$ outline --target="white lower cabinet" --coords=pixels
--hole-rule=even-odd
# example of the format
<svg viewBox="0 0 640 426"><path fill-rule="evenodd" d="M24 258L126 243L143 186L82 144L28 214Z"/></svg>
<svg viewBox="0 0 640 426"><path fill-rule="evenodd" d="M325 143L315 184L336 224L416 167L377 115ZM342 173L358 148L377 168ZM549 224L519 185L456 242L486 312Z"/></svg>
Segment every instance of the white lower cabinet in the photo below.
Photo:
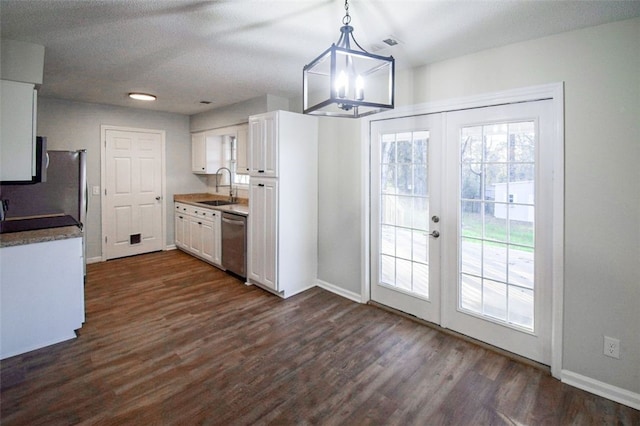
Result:
<svg viewBox="0 0 640 426"><path fill-rule="evenodd" d="M221 212L211 209L197 207L181 203L175 203L175 243L177 247L185 251L221 268Z"/></svg>
<svg viewBox="0 0 640 426"><path fill-rule="evenodd" d="M85 319L84 294L84 261L81 237L0 248L0 359L6 358L77 337L74 330L80 329Z"/></svg>
<svg viewBox="0 0 640 426"><path fill-rule="evenodd" d="M177 247L183 249L187 249L189 245L188 237L189 235L189 220L187 215L183 212L176 210L175 215L174 221L175 225L175 243ZM176 205L178 209L178 205Z"/></svg>

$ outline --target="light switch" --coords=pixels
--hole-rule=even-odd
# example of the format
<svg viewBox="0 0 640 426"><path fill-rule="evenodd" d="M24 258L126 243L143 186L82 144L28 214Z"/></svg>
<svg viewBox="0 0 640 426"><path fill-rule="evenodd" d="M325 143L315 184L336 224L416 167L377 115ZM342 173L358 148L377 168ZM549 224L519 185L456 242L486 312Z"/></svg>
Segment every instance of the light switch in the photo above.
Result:
<svg viewBox="0 0 640 426"><path fill-rule="evenodd" d="M92 189L92 195L100 195L100 186L93 186Z"/></svg>

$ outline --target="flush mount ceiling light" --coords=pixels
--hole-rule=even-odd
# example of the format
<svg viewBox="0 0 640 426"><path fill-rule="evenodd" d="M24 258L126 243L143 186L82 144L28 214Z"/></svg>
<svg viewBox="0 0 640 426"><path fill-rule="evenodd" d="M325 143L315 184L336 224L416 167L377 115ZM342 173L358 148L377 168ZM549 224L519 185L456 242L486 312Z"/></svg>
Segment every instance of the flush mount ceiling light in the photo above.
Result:
<svg viewBox="0 0 640 426"><path fill-rule="evenodd" d="M128 94L129 97L136 100L147 101L154 101L157 99L155 95L148 94L135 92L133 92Z"/></svg>
<svg viewBox="0 0 640 426"><path fill-rule="evenodd" d="M369 53L358 44L353 35L353 27L349 25L351 21L348 0L345 0L345 15L342 20L340 40L303 68L303 114L337 117L357 118L394 108L394 84L395 62L393 56L385 57ZM351 46L352 41L360 50L353 50Z"/></svg>

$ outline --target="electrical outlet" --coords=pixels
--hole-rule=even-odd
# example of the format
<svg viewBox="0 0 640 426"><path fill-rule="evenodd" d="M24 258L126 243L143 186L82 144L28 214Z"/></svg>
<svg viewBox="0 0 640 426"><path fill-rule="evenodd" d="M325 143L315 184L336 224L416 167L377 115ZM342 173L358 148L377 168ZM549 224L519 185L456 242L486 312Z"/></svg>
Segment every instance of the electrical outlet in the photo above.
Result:
<svg viewBox="0 0 640 426"><path fill-rule="evenodd" d="M604 355L614 358L619 359L620 357L620 341L617 339L608 336L604 336Z"/></svg>

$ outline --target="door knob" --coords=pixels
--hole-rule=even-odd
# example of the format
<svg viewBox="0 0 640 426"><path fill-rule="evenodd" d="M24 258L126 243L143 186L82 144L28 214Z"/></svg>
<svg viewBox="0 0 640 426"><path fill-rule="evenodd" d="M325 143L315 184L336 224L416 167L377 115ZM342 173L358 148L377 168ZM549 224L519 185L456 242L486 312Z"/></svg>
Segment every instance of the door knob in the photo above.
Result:
<svg viewBox="0 0 640 426"><path fill-rule="evenodd" d="M438 238L440 235L439 231L435 230L433 232L429 234L431 236L435 238Z"/></svg>
<svg viewBox="0 0 640 426"><path fill-rule="evenodd" d="M437 223L441 220L440 219L437 215L433 215L435 216L432 216L431 220L435 223Z"/></svg>

